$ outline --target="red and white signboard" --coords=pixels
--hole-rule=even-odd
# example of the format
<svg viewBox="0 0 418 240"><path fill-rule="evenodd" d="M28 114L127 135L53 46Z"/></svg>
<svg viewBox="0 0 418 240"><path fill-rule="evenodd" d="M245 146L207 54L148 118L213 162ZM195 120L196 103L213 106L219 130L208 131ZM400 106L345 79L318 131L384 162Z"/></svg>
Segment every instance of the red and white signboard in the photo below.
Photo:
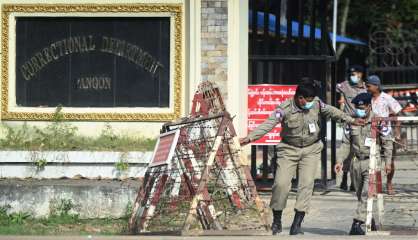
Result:
<svg viewBox="0 0 418 240"><path fill-rule="evenodd" d="M263 84L258 85L252 85L248 87L248 132L251 132L253 130L267 119L277 106L289 98L294 96L297 85L281 85ZM281 129L281 125L279 124L264 136L258 140L252 143L252 145L275 145L279 143L281 139L280 134Z"/></svg>
<svg viewBox="0 0 418 240"><path fill-rule="evenodd" d="M157 141L151 161L149 166L152 167L167 164L172 157L173 157L174 151L178 141L179 135L180 130L176 130L174 131L168 132L160 135L158 140Z"/></svg>

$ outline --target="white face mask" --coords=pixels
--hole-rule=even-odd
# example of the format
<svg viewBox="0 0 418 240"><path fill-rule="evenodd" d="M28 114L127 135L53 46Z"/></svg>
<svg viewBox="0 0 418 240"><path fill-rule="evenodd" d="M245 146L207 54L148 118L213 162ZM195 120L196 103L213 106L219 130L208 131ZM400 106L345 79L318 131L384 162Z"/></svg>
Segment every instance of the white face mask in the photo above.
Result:
<svg viewBox="0 0 418 240"><path fill-rule="evenodd" d="M351 75L353 76L350 76L350 81L355 84L359 82L359 77L355 75Z"/></svg>

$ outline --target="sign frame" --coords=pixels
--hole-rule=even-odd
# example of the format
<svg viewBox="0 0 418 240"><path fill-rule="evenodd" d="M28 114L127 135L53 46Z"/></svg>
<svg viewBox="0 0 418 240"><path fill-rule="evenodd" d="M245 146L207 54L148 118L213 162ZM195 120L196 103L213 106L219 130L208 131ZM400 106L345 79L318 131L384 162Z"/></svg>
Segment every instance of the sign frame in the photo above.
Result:
<svg viewBox="0 0 418 240"><path fill-rule="evenodd" d="M32 121L52 121L56 107L24 107L16 105L15 76L15 37L13 33L15 29L15 17L22 16L34 16L75 17L79 16L86 17L122 17L126 16L142 17L153 16L170 17L170 94L169 107L165 108L151 107L99 107L95 108L81 107L63 107L61 112L64 120L79 121L151 121L164 122L173 120L180 117L182 110L183 59L182 55L183 49L183 4L171 3L152 4L142 3L132 4L1 4L1 46L2 50L1 63L1 95L0 99L1 111L0 119L5 120Z"/></svg>
<svg viewBox="0 0 418 240"><path fill-rule="evenodd" d="M162 165L169 164L169 162L172 158L174 154L174 152L176 148L180 133L180 129L178 129L176 130L167 132L159 135L159 136L156 143L150 163L148 167L154 167ZM157 151L159 148L161 139L170 135L174 135L174 137L172 141L171 142L170 149L164 162L154 162L154 159L157 153Z"/></svg>
<svg viewBox="0 0 418 240"><path fill-rule="evenodd" d="M296 91L297 85L291 84L255 84L251 85L248 85L247 99L248 103L247 124L247 132L253 131L255 127L249 127L254 124L258 126L273 112L276 106L290 98L295 96L291 94L292 91ZM281 140L280 131L281 133L281 127L280 123L269 132L258 140L249 144L255 146L273 146L278 144ZM254 94L250 89L252 88L262 88L261 93L263 94ZM258 109L254 112L258 112L256 113L250 114L254 108L256 100L258 103ZM256 116L258 115L267 115L262 118ZM259 104L260 100L265 103L265 105ZM270 137L271 135L272 140L267 140L266 138ZM265 99L265 96L270 96L269 99ZM276 99L271 99L272 96L276 96ZM251 105L250 102L255 102ZM258 125L254 122L259 122ZM276 94L272 94L273 91ZM250 122L253 122L251 125ZM273 102L277 101L277 103Z"/></svg>

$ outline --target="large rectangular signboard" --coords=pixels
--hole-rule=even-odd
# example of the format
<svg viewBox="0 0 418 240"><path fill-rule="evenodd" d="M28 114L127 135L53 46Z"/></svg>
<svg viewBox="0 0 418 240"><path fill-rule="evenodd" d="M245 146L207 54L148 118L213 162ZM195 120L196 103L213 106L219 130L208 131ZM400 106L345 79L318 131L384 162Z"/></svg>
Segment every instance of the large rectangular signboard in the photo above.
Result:
<svg viewBox="0 0 418 240"><path fill-rule="evenodd" d="M280 104L289 98L294 96L297 85L282 85L262 84L259 85L250 85L248 88L248 132L250 132L266 120L279 104ZM281 139L280 134L281 129L281 125L279 124L264 136L251 144L256 145L275 145L279 143Z"/></svg>

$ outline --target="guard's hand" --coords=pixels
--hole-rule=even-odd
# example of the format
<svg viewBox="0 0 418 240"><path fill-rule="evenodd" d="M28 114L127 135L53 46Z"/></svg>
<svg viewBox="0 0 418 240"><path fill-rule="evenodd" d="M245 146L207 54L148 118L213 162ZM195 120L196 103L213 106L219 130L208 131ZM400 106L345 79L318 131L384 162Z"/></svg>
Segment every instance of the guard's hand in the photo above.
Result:
<svg viewBox="0 0 418 240"><path fill-rule="evenodd" d="M336 163L334 167L335 174L336 172L337 174L341 172L342 170L343 165L340 163Z"/></svg>
<svg viewBox="0 0 418 240"><path fill-rule="evenodd" d="M351 124L358 126L362 126L366 124L364 123L366 123L364 119L360 118L355 118L355 121Z"/></svg>
<svg viewBox="0 0 418 240"><path fill-rule="evenodd" d="M391 164L385 164L385 168L384 169L386 174L390 174L392 172L392 168Z"/></svg>
<svg viewBox="0 0 418 240"><path fill-rule="evenodd" d="M240 145L243 146L248 145L246 144L250 143L250 140L247 138L240 138L239 141L240 141Z"/></svg>

